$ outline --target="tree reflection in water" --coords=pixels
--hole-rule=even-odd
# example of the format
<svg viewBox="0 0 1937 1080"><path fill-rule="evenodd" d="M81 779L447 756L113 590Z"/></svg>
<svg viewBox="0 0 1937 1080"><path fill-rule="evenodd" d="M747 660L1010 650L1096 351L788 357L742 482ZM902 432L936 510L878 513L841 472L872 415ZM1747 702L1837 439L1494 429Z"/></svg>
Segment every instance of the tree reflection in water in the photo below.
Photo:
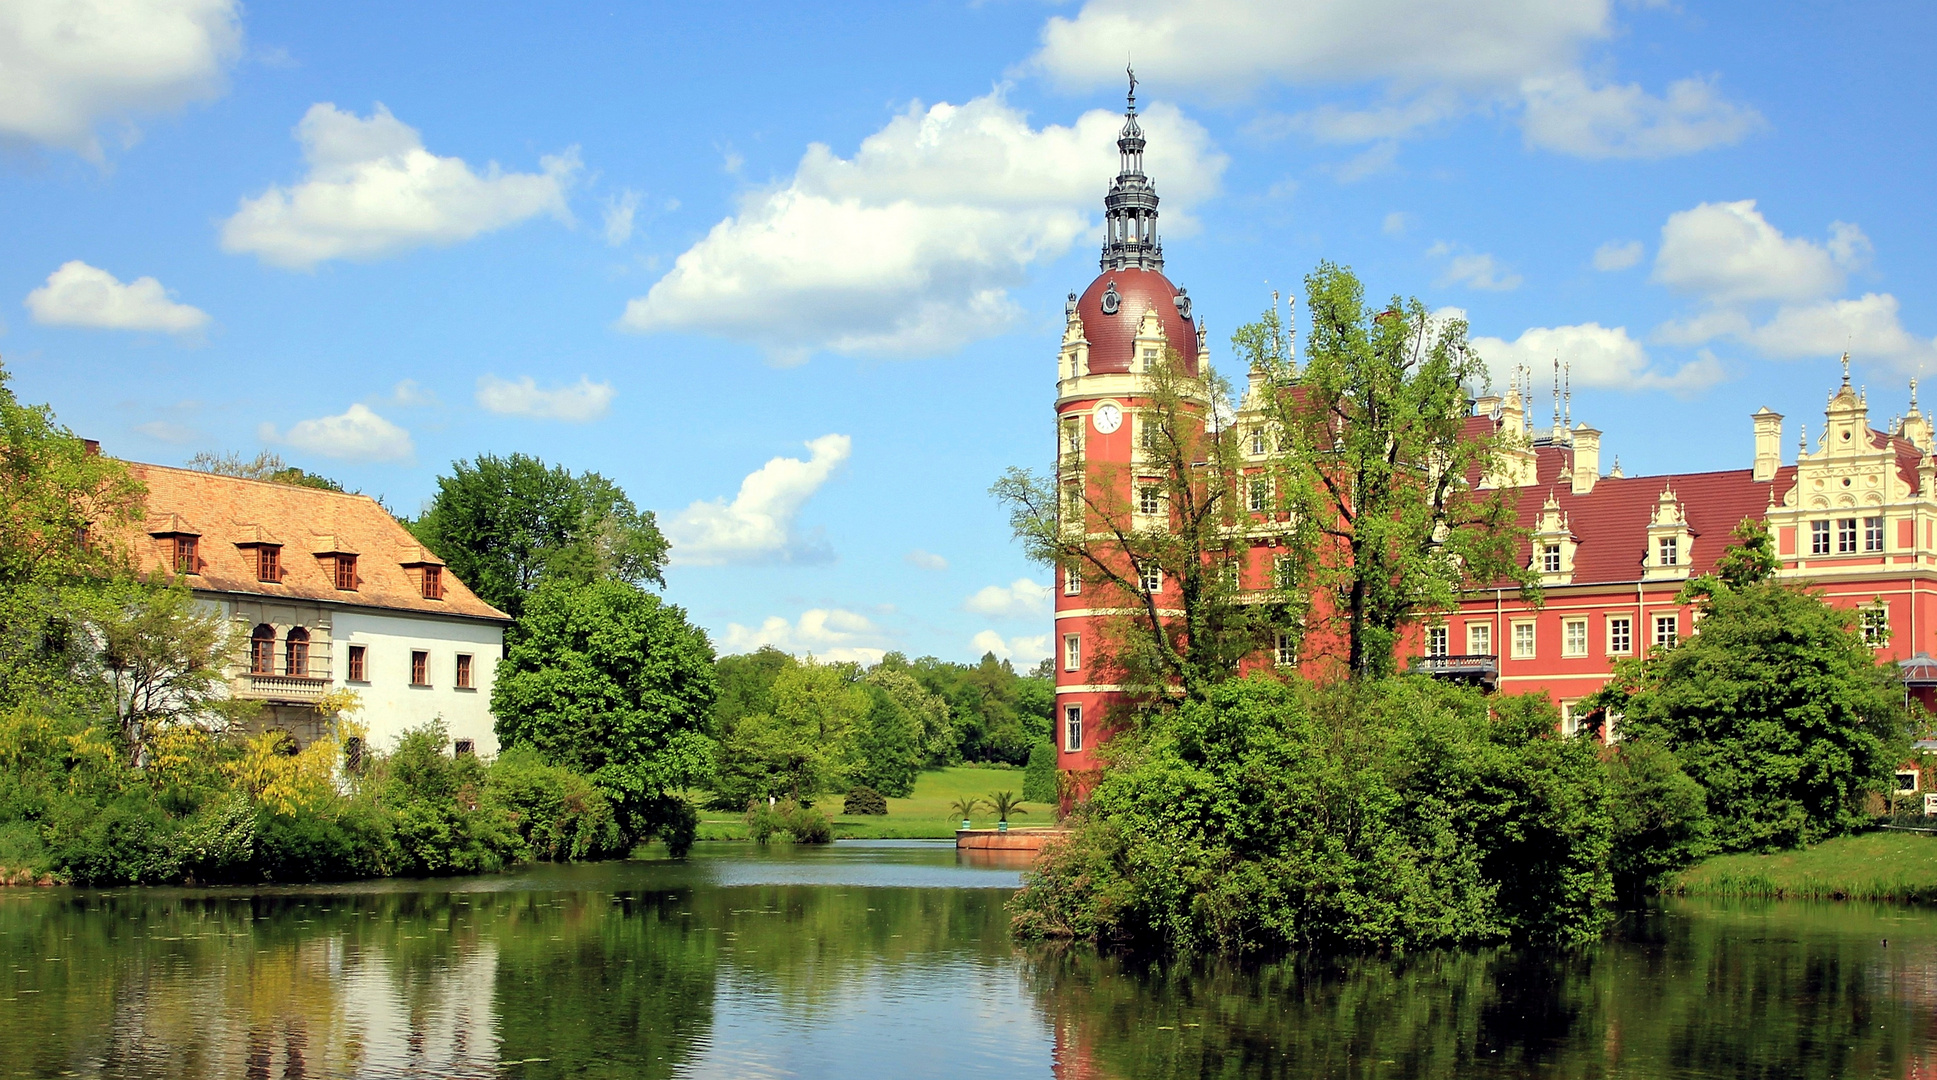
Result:
<svg viewBox="0 0 1937 1080"><path fill-rule="evenodd" d="M0 890L0 1076L249 1077L363 1076L646 1077L693 1075L1100 1077L1709 1076L1929 1076L1937 1037L1937 916L1922 910L1845 904L1683 903L1625 918L1610 941L1585 950L1429 953L1400 958L1292 959L1248 968L1216 963L1138 964L1076 948L1016 950L1006 932L1009 873L975 866L948 849L839 847L814 853L721 848L686 864L640 862L533 870L494 878L297 890Z"/></svg>

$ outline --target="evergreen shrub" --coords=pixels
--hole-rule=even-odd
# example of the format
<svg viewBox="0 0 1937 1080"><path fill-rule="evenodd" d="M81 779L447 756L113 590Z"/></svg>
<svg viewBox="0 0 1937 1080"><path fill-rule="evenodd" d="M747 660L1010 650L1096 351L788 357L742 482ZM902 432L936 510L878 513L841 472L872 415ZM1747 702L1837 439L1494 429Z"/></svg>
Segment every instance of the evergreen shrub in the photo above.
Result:
<svg viewBox="0 0 1937 1080"><path fill-rule="evenodd" d="M844 800L843 815L884 815L888 813L886 797L871 787L858 785L848 791Z"/></svg>

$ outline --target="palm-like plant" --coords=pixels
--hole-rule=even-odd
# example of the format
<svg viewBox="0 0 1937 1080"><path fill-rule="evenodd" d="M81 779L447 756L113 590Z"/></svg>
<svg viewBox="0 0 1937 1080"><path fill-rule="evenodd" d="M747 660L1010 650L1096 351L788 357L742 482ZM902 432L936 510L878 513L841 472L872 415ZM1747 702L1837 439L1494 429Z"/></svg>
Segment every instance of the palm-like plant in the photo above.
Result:
<svg viewBox="0 0 1937 1080"><path fill-rule="evenodd" d="M969 821L982 806L984 802L978 798L970 797L956 800L952 805L952 812L963 821Z"/></svg>
<svg viewBox="0 0 1937 1080"><path fill-rule="evenodd" d="M1019 798L1014 792L1005 790L992 793L988 798L988 803L1000 822L1006 823L1011 814L1027 815L1028 811L1022 808L1023 799Z"/></svg>

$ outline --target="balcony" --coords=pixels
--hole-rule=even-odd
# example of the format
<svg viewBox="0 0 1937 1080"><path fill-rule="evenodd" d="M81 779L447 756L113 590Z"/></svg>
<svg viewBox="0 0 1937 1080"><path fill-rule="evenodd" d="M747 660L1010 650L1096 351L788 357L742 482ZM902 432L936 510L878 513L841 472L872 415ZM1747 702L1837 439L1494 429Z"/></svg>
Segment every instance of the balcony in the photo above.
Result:
<svg viewBox="0 0 1937 1080"><path fill-rule="evenodd" d="M1408 669L1409 673L1469 683L1490 691L1496 689L1499 675L1498 656L1494 654L1453 654L1412 657Z"/></svg>
<svg viewBox="0 0 1937 1080"><path fill-rule="evenodd" d="M247 673L235 679L235 697L276 702L312 703L318 700L330 689L330 678L258 673Z"/></svg>

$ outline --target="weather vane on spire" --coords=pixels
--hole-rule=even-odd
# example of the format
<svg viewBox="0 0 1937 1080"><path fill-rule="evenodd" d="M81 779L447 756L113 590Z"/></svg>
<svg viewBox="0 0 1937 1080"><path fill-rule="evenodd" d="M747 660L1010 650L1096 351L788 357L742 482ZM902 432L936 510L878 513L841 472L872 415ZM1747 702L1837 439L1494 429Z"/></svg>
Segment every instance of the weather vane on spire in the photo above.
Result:
<svg viewBox="0 0 1937 1080"><path fill-rule="evenodd" d="M1135 91L1138 81L1135 77L1133 67L1126 63L1126 72L1129 81L1128 104L1130 110L1134 111L1135 105L1134 101L1135 97Z"/></svg>

